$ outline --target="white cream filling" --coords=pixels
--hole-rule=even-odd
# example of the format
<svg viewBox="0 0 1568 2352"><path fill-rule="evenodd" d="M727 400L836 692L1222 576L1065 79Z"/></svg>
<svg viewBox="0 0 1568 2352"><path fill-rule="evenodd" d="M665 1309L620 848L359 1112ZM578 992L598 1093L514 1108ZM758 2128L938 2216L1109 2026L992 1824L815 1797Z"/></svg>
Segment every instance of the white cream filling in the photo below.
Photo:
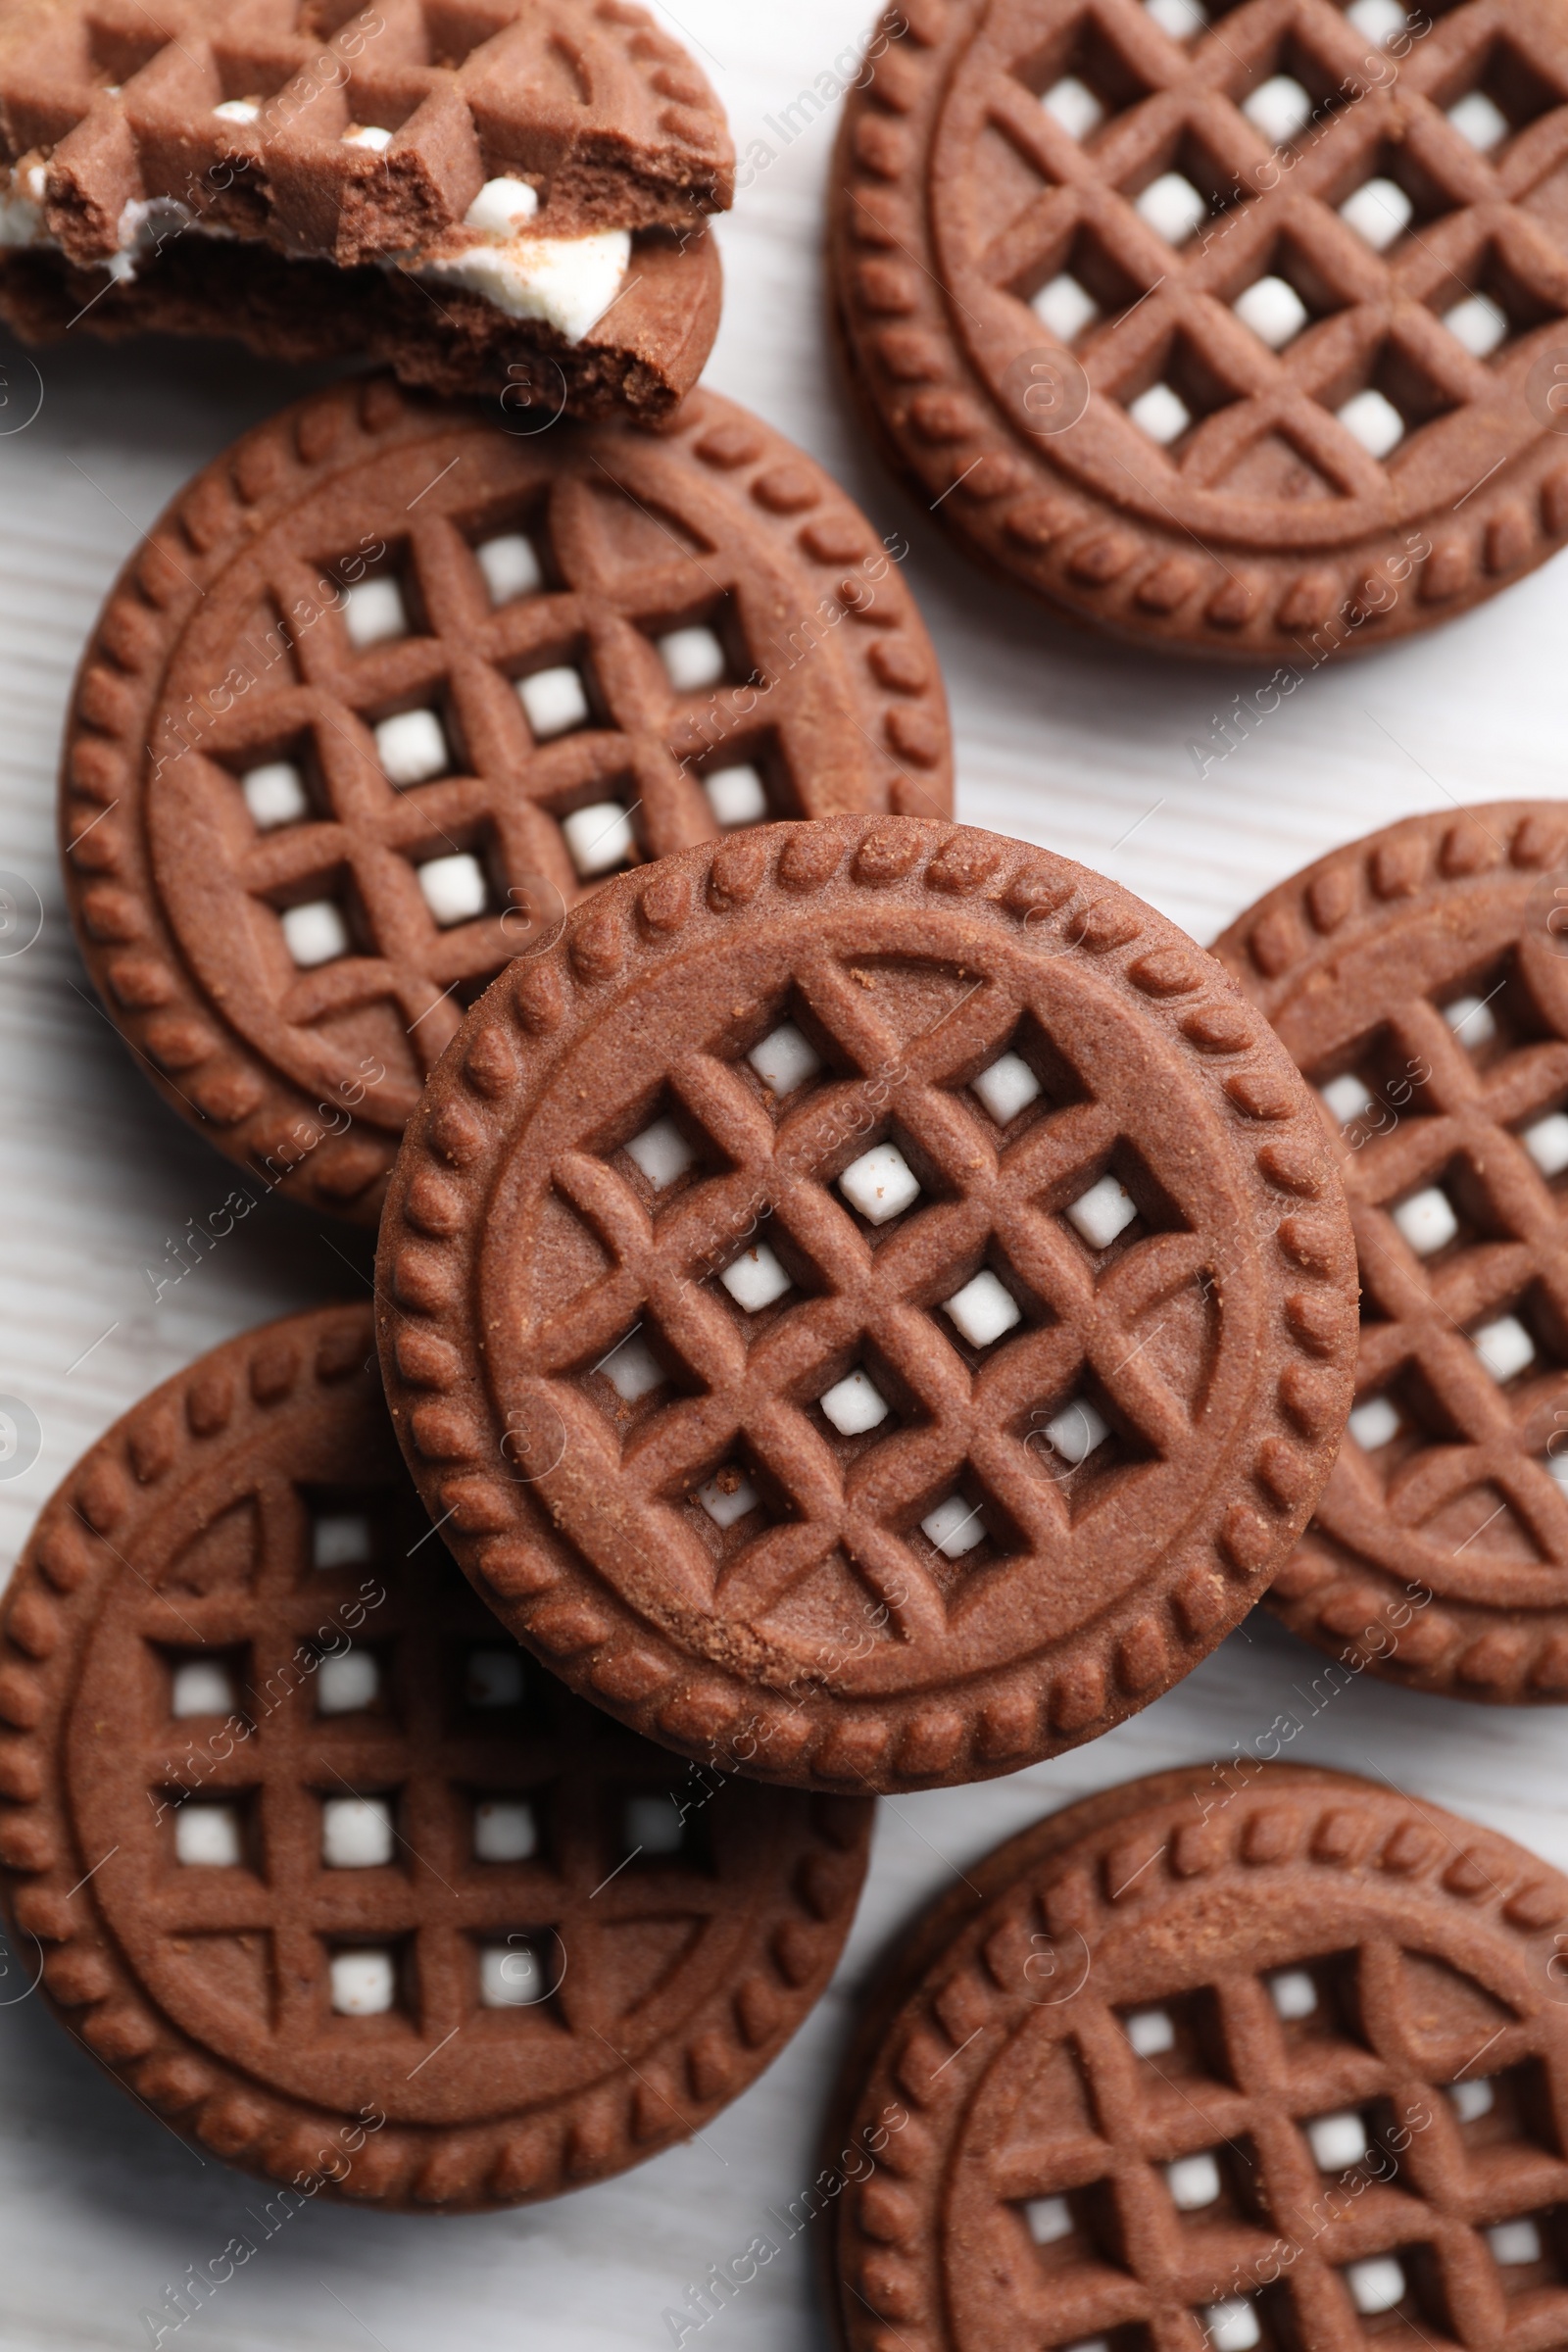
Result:
<svg viewBox="0 0 1568 2352"><path fill-rule="evenodd" d="M567 239L528 234L525 225L537 213L537 193L527 182L501 177L486 182L465 216L465 225L482 239L454 254L416 260L413 265L419 274L477 294L509 317L546 321L571 343L581 342L618 294L630 264L631 231L613 228Z"/></svg>
<svg viewBox="0 0 1568 2352"><path fill-rule="evenodd" d="M522 225L537 214L537 192L526 182L505 178L487 181L466 216L464 227L476 233L476 241L457 251L438 254L419 248L382 263L477 294L509 318L537 319L552 326L569 343L579 343L612 303L625 280L631 255L631 231L614 228L569 238L532 235ZM126 203L117 226L119 250L104 264L117 283L133 282L139 267L168 240L186 231L232 239L235 232L205 220L176 198L155 197ZM36 164L14 172L9 187L0 192L0 249L58 245L44 226L45 166Z"/></svg>

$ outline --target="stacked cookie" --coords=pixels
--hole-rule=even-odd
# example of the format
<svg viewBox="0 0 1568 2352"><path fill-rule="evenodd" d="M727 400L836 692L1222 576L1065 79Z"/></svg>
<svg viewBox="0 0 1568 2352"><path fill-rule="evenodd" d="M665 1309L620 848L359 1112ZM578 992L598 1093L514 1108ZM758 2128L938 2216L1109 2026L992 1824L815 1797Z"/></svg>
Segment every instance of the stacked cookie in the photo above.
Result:
<svg viewBox="0 0 1568 2352"><path fill-rule="evenodd" d="M37 332L88 298L96 330L234 325L265 350L388 359L250 432L182 491L114 586L76 680L62 768L62 836L72 910L105 1006L163 1096L257 1184L380 1231L375 1308L325 1306L228 1343L145 1399L91 1449L45 1510L0 1612L0 1893L56 2014L176 2132L268 2178L399 2211L494 2209L608 2177L696 2130L768 2064L828 1983L866 1871L873 1795L978 1782L1091 1740L1172 1689L1261 1597L1353 1671L1517 1704L1568 1690L1558 1422L1568 1407L1568 1006L1556 935L1568 808L1508 804L1396 826L1282 885L1206 953L1123 888L1043 850L952 822L952 755L937 661L887 543L812 461L696 380L717 315L707 213L728 200L729 143L702 75L631 7L193 8L168 16L19 6L0 30L8 165L0 309ZM831 2131L868 2158L841 2206L833 2303L856 2352L982 2344L1330 2349L1385 2325L1473 2346L1557 2342L1568 2327L1556 2243L1568 2189L1553 1967L1568 1886L1506 1842L1332 1774L1211 1769L1111 1791L1002 1847L917 1933L867 2010ZM1260 339L1248 419L1155 433L1154 366L1210 324L1222 262L1197 258L1136 328L1091 254L1180 240L1172 142L1183 108L1230 135L1287 32L1271 0L1210 38L1197 8L1088 21L921 0L846 116L845 328L899 455L952 471L956 527L1058 600L1170 640L1279 650L1309 542L1357 571L1403 522L1305 401L1327 399L1330 336L1239 283L1213 367ZM915 177L943 185L920 229L952 254L966 158L1012 193L998 142L1053 177L1028 238L988 217L971 373L1036 425L1010 342L1025 287L1086 393L1042 457L989 416L902 276ZM1224 588L1088 482L1136 429L1176 450L1193 513L1274 549ZM1451 166L1469 7L1433 34L1407 128ZM1518 273L1549 235L1529 210L1523 68L1497 100ZM1400 497L1518 422L1478 381L1464 433L1411 443ZM1311 434L1345 505L1282 538L1276 511ZM1549 428L1514 441L1497 492L1554 513ZM1222 270L1262 267L1284 229L1258 197ZM1335 11L1298 36L1302 60L1349 38ZM1146 93L1102 128L1119 59ZM1540 357L1521 317L1499 383ZM1383 102L1333 149L1392 135Z"/></svg>

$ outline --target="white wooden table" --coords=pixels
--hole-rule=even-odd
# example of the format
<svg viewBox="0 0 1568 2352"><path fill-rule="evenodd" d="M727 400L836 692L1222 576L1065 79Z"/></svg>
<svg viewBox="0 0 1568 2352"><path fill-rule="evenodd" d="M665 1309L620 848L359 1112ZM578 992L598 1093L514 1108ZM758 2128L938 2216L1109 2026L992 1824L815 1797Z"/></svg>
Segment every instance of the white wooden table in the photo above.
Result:
<svg viewBox="0 0 1568 2352"><path fill-rule="evenodd" d="M836 110L796 106L787 143L774 125L864 28L834 0L738 8L733 0L685 0L665 17L701 53L729 108L738 143L774 149L722 229L730 295L710 379L814 452L887 529L911 536L909 573L947 668L959 750L959 814L1107 869L1205 941L1260 890L1319 852L1399 815L1448 803L1561 792L1568 565L1560 562L1442 633L1308 680L1248 745L1200 777L1187 747L1252 675L1187 669L1079 640L975 573L890 483L866 450L829 365L820 261L823 196ZM158 1102L91 1000L63 910L53 844L54 772L62 714L79 644L121 561L186 474L305 382L229 349L72 343L41 355L43 408L23 431L39 384L25 356L7 345L0 425L0 866L37 891L43 930L28 952L0 961L0 1390L37 1416L37 1459L0 1482L0 1558L10 1564L38 1507L78 1452L145 1390L224 1337L278 1311L364 1286L368 1249L273 1200L158 1299L147 1272L172 1272L168 1245L224 1197L227 1166ZM1512 1713L1426 1700L1362 1680L1314 1716L1302 1696L1320 1662L1259 1617L1182 1688L1092 1748L990 1786L885 1804L868 1892L834 1992L773 2070L696 2142L610 2184L509 2217L438 2221L311 2207L276 2234L170 2344L417 2352L533 2346L566 2352L669 2344L663 2313L709 2266L742 2249L813 2175L813 2135L857 1990L884 1941L966 1861L1044 1811L1126 1776L1250 1745L1284 1710L1303 1718L1295 1755L1387 1775L1568 1863L1568 1712ZM32 1999L0 2009L0 2346L63 2352L145 2344L166 2285L220 2252L261 2200L248 2179L198 2158L106 2080ZM826 2343L803 2235L690 2344L793 2352Z"/></svg>

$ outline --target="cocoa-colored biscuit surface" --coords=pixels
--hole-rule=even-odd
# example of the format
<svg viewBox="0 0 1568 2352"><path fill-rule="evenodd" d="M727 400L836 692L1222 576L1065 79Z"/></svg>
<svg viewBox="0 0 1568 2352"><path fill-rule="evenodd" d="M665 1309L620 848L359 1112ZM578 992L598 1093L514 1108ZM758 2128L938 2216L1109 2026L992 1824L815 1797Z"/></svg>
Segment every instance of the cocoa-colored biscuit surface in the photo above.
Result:
<svg viewBox="0 0 1568 2352"><path fill-rule="evenodd" d="M1316 663L1426 628L1471 607L1540 563L1568 537L1568 20L1557 0L1474 0L1367 34L1327 0L1250 0L1238 9L1129 0L1087 14L1072 0L915 0L885 18L874 67L846 102L831 236L833 280L851 379L885 452L963 548L1068 617L1176 653Z"/></svg>
<svg viewBox="0 0 1568 2352"><path fill-rule="evenodd" d="M719 105L695 60L627 0L486 0L479 6L394 0L359 11L275 0L179 0L88 7L80 0L14 0L0 15L0 160L14 169L12 193L42 203L40 240L0 258L0 310L27 337L160 330L239 336L264 353L292 360L367 350L411 381L455 394L531 382L581 416L623 404L645 414L667 410L694 385L717 330L719 268L703 220L732 198L732 147ZM612 228L638 232L624 292L580 343L466 292L415 282L421 256L461 248L468 205L492 178L526 181L539 201L529 233L567 238Z"/></svg>
<svg viewBox="0 0 1568 2352"><path fill-rule="evenodd" d="M570 1682L655 1739L796 1785L893 1788L980 1779L1094 1736L1178 1681L1247 1610L1304 1524L1343 1429L1355 1326L1349 1227L1312 1102L1277 1043L1211 957L1119 885L1016 841L916 819L841 818L760 831L613 882L571 915L561 943L507 972L466 1018L409 1129L383 1223L378 1284L387 1393L416 1480L462 1564L510 1626Z"/></svg>
<svg viewBox="0 0 1568 2352"><path fill-rule="evenodd" d="M809 1798L686 1769L579 1702L524 1658L452 1567L408 1487L381 1399L368 1307L303 1313L223 1346L147 1398L85 1456L45 1510L0 1611L0 1883L14 1950L69 2032L175 2130L222 2158L280 2182L392 2208L456 2211L534 2200L617 2172L697 2130L767 2064L823 1988L847 1932L866 1861L870 1809L854 1799ZM357 1798L385 1807L384 1860L332 1861L332 1807ZM346 1952L391 1971L391 2006L342 2012L334 1970Z"/></svg>
<svg viewBox="0 0 1568 2352"><path fill-rule="evenodd" d="M718 833L710 779L752 771L737 821L862 808L948 811L953 781L946 704L935 656L894 558L821 468L741 408L700 393L665 427L533 425L533 414L433 403L379 376L314 396L245 436L180 493L117 582L84 657L67 728L61 836L72 911L103 1001L161 1093L234 1159L312 1204L373 1222L399 1134L464 1007L510 958L551 939L616 826L639 862ZM376 729L417 715L434 772L400 788ZM670 669L660 643L704 631L709 683ZM459 897L430 903L429 865L456 858ZM542 672L559 699L534 724L522 699ZM489 583L496 548L513 567L511 593ZM287 921L307 923L301 951L321 960L296 962Z"/></svg>
<svg viewBox="0 0 1568 2352"><path fill-rule="evenodd" d="M1359 1668L1455 1696L1519 1704L1568 1699L1568 1492L1556 1472L1568 1443L1568 991L1561 909L1568 905L1568 805L1502 803L1414 817L1320 858L1243 914L1215 947L1311 1081L1330 1095L1321 1114L1336 1140L1358 1247L1363 1304L1356 1412L1313 1523L1268 1598L1287 1625Z"/></svg>
<svg viewBox="0 0 1568 2352"><path fill-rule="evenodd" d="M1482 2352L1518 2340L1556 2343L1568 2328L1560 2214L1568 2192L1568 2013L1555 1973L1568 1882L1508 1839L1380 1785L1324 1770L1234 1763L1175 1770L1072 1806L1000 1848L920 1928L873 1998L842 2082L830 2156L848 2181L837 2203L828 2293L850 2352L1212 2343L1335 2352L1388 2339L1456 2345Z"/></svg>

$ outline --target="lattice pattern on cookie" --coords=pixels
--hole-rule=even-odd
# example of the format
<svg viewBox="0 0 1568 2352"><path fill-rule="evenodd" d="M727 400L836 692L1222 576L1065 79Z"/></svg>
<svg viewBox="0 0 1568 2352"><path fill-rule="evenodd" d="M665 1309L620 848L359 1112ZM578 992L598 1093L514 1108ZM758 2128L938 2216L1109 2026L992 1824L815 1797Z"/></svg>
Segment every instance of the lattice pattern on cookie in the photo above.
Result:
<svg viewBox="0 0 1568 2352"><path fill-rule="evenodd" d="M1552 1696L1564 1678L1557 1580L1568 1553L1562 1466L1568 1387L1564 1174L1568 1171L1568 1058L1549 929L1552 883L1536 877L1559 858L1567 836L1558 809L1501 805L1459 816L1414 820L1359 845L1284 888L1228 934L1220 949L1297 1045L1341 1139L1364 1292L1356 1406L1318 1522L1283 1578L1279 1596L1291 1621L1328 1641L1373 1641L1389 1600L1425 1594L1420 1622L1403 1626L1390 1661L1491 1695ZM1394 979L1371 978L1322 1022L1315 1045L1300 1044L1311 962L1360 935L1372 956L1385 933ZM1399 1594L1379 1590L1374 1578L1396 1578Z"/></svg>
<svg viewBox="0 0 1568 2352"><path fill-rule="evenodd" d="M367 1358L368 1314L340 1308L298 1317L219 1350L140 1405L87 1456L47 1510L0 1613L0 1877L17 1930L42 1946L44 1986L85 2041L141 2098L226 2158L292 2180L325 2172L363 2198L428 2205L509 2203L624 2168L732 2097L801 2016L832 1965L863 1865L866 1808L801 1801L676 1766L536 1671L462 1583L410 1494Z"/></svg>
<svg viewBox="0 0 1568 2352"><path fill-rule="evenodd" d="M986 1903L890 2019L858 2102L860 2125L881 2114L876 2173L850 2199L840 2224L847 2339L858 2352L928 2340L1025 2340L1060 2352L1091 2343L1225 2352L1335 2352L1371 2342L1421 2340L1488 2352L1501 2342L1556 2344L1568 2327L1568 2132L1562 2013L1545 1968L1568 1901L1562 1885L1506 1842L1386 1792L1268 1773L1245 1793L1213 1776L1172 1795L1175 1774L1082 1808L1102 1826L1056 1847L1046 1823L1017 1840L1014 1878L992 1856Z"/></svg>
<svg viewBox="0 0 1568 2352"><path fill-rule="evenodd" d="M186 1562L137 1607L135 1631L147 1646L142 1719L122 1726L126 1751L147 1794L130 1851L122 1843L113 1901L130 1901L163 1944L164 2001L180 2015L181 1956L220 1936L236 1979L224 1991L254 2007L253 2027L274 2044L373 2035L407 2044L411 2064L459 2030L497 2033L493 2011L518 2012L507 2029L548 2036L608 2032L654 1987L629 1981L612 2016L601 1955L657 1921L661 1978L665 1943L694 1951L725 1893L697 1814L683 1833L671 1792L679 1780L606 1719L571 1721L569 1774L564 1776L559 1693L485 1619L439 1547L404 1565L409 1507L393 1486L321 1498L267 1472L241 1504L257 1546L247 1558L230 1539L211 1582L202 1556ZM173 1705L200 1670L229 1683L233 1702L203 1719ZM360 1558L321 1569L319 1531L366 1527ZM344 1954L366 1964L358 1998L337 1987ZM339 1629L347 1605L365 1629L349 1645ZM245 1726L244 1738L214 1739L228 1716Z"/></svg>
<svg viewBox="0 0 1568 2352"><path fill-rule="evenodd" d="M560 1191L609 1252L612 1268L535 1331L529 1356L574 1433L591 1401L618 1440L621 1504L649 1511L692 1495L687 1524L712 1557L710 1579L729 1606L765 1615L831 1559L848 1640L858 1615L848 1561L908 1638L938 1638L958 1587L1020 1553L1055 1548L1134 1464L1171 1455L1190 1428L1188 1406L1131 1341L1145 1314L1192 1286L1210 1251L1175 1212L1105 1106L1094 1102L1025 1009L993 984L911 1046L897 1024L901 971L803 956L788 1006L790 1028L810 1036L817 1072L778 1098L755 1071L784 1025L771 1005L717 1052L684 1057L675 1085L617 1123L634 1131L601 1155L570 1154L557 1171ZM752 1310L723 1277L747 1258L757 1198L774 1200L765 1247L790 1288ZM1009 1060L1030 1073L1034 1098L1001 1126L979 1100ZM701 1497L715 1472L743 1467L752 1508L733 1520ZM865 1081L902 1067L879 1118L858 1120ZM767 1411L747 1408L741 1390L783 1391ZM1119 1339L1091 1337L1109 1308Z"/></svg>
<svg viewBox="0 0 1568 2352"><path fill-rule="evenodd" d="M1206 2340L1220 2352L1399 2339L1492 2346L1497 2312L1528 2319L1547 2342L1568 2323L1568 2157L1556 2138L1556 2099L1529 2027L1512 2022L1420 2037L1410 2022L1436 1964L1377 1936L1358 1948L1308 1958L1268 1978L1231 1977L1119 2013L1096 2000L1092 1984L1077 1998L1061 2082L1075 2083L1083 2127L1065 2122L1056 2137L999 2151L991 2177L1005 2234L1024 2241L1017 2302L1041 2346L1064 2347L1132 2330L1141 2344ZM1475 1988L1477 2015L1494 2005Z"/></svg>
<svg viewBox="0 0 1568 2352"><path fill-rule="evenodd" d="M1049 287L1063 327L1068 285L1095 306L1069 333L1096 394L1121 405L1193 485L1245 488L1253 496L1376 496L1380 466L1424 426L1494 394L1488 370L1508 365L1514 343L1568 312L1564 254L1544 228L1523 228L1499 250L1486 204L1521 196L1553 166L1560 143L1520 145L1533 123L1568 100L1528 64L1516 42L1448 26L1430 52L1418 42L1397 72L1408 133L1388 147L1383 100L1344 94L1369 61L1366 40L1325 0L1227 18L1225 29L1200 35L1185 55L1129 0L1022 54L986 93L989 123L1041 182L1041 194L996 234L982 266L991 282L1028 299ZM1037 85L1066 67L1099 88L1100 119L1078 138ZM1491 83L1508 102L1483 164L1463 106ZM1275 138L1288 151L1286 168L1268 163Z"/></svg>
<svg viewBox="0 0 1568 2352"><path fill-rule="evenodd" d="M738 550L703 552L649 516L640 560L628 564L612 534L621 515L642 519L607 478L598 497L577 471L478 517L430 500L378 570L348 587L342 609L291 629L283 615L320 609L320 569L288 555L264 585L283 679L270 694L238 702L184 757L201 767L217 834L229 846L229 887L279 919L257 934L284 1023L304 1030L392 996L422 1069L438 1056L462 1008L559 908L606 874L719 830L806 813L812 787L786 668L751 598ZM365 568L350 548L327 556L328 580Z"/></svg>
<svg viewBox="0 0 1568 2352"><path fill-rule="evenodd" d="M717 102L693 59L639 8L612 0L581 10L547 0L394 0L358 12L286 0L166 0L158 20L129 0L65 8L0 49L0 99L13 160L37 149L48 155L49 222L75 261L114 252L125 204L173 197L218 227L346 258L408 251L459 223L484 181L520 175L542 190L541 233L675 221L729 201L731 148Z"/></svg>
<svg viewBox="0 0 1568 2352"><path fill-rule="evenodd" d="M929 1776L954 1764L971 1735L950 1692L954 1642L986 1658L999 1690L973 1752L1081 1732L1121 1687L1149 1692L1223 1614L1221 1575L1248 1576L1269 1555L1270 1519L1298 1506L1339 1405L1346 1260L1310 1122L1288 1072L1247 1060L1259 1037L1232 997L1202 999L1206 968L1101 883L984 836L896 820L777 829L613 883L573 917L563 945L475 1010L470 1038L408 1156L384 1259L397 1419L426 1491L465 1521L464 1560L526 1637L678 1744L741 1737L743 1706L766 1707L779 1777L801 1774L808 1741L823 1774ZM1018 1658L1012 1602L1048 1560L1075 1559L1079 1588L1106 1594L1177 1495L1183 1454L1226 1442L1204 1404L1252 1280L1289 1285L1280 1328L1303 1357L1255 1392L1260 1413L1286 1412L1215 1527L1219 1576L1195 1559L1167 1622L1131 1584L1132 1624L1105 1657L1100 1634L1077 1616L1045 1648L1060 1661L1047 1736L1039 1660ZM1076 1026L1075 943L1087 991L1120 991L1166 1078L1160 1101L1215 1099L1249 1187L1258 1174L1259 1250L1233 1256L1236 1211L1145 1125L1151 1059L1129 1074ZM454 1392L470 1312L485 1315L489 1374L530 1487L500 1484L484 1417ZM514 1207L477 1264L466 1207L505 1163ZM639 1561L678 1591L684 1628L666 1664ZM766 1672L721 1679L720 1662L745 1644L764 1651ZM687 1642L705 1665L693 1693ZM1212 1293L1231 1289L1223 1331Z"/></svg>
<svg viewBox="0 0 1568 2352"><path fill-rule="evenodd" d="M398 1131L467 1002L512 957L548 944L568 905L618 867L763 821L862 805L948 808L951 754L939 675L913 608L869 524L789 447L742 413L699 394L659 436L601 426L515 439L371 382L318 398L251 438L193 484L111 601L82 685L68 764L64 836L96 979L179 1105L220 1129L237 1157L281 1159L290 1189L370 1217ZM158 653L199 617L208 649L175 685ZM324 1102L358 1104L352 1135L323 1139ZM329 484L339 519L318 545L312 493ZM412 477L392 507L378 458ZM227 1051L210 1016L219 1007L247 1052Z"/></svg>
<svg viewBox="0 0 1568 2352"><path fill-rule="evenodd" d="M1568 467L1556 465L1525 379L1568 316L1568 254L1547 195L1568 150L1568 52L1544 18L1473 4L1371 30L1328 0L1255 0L1214 22L1174 0L1182 24L1127 0L1079 9L1045 0L998 12L960 1L920 11L911 40L851 104L840 266L852 321L876 378L872 399L901 451L954 502L949 517L1051 594L1114 614L1118 626L1186 638L1195 627L1303 642L1335 618L1339 640L1398 605L1470 600L1568 531ZM928 177L932 229L923 276L911 194ZM1486 481L1492 494L1454 522L1455 503ZM1051 343L1071 351L1082 375L1050 360Z"/></svg>

